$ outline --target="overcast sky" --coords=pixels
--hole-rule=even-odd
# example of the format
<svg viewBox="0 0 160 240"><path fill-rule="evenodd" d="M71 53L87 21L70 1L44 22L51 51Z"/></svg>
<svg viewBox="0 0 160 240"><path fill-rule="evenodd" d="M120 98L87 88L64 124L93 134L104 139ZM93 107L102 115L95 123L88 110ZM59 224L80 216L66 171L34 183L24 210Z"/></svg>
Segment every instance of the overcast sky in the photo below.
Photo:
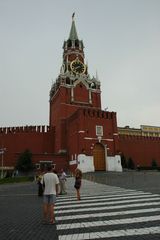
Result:
<svg viewBox="0 0 160 240"><path fill-rule="evenodd" d="M84 41L85 48L85 60L88 61L89 74L95 76L97 71L101 85L102 109L108 107L108 111L113 111L117 112L117 118L118 126L122 127L127 125L138 128L142 125L147 125L160 126L160 0L59 0L0 0L0 127L34 125L48 125L49 119L49 93L52 81L55 81L60 71L60 67L62 62L63 49L62 48L64 40L68 39L71 26L71 17L73 12L75 12L75 21L79 39Z"/></svg>

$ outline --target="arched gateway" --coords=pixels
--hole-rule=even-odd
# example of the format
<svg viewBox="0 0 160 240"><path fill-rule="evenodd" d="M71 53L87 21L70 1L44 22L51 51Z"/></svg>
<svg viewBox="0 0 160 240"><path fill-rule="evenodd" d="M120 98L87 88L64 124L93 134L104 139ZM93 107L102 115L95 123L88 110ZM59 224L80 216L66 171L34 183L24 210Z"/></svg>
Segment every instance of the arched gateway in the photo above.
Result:
<svg viewBox="0 0 160 240"><path fill-rule="evenodd" d="M94 163L95 171L105 171L106 169L105 154L105 150L104 146L100 143L96 143L98 144L95 144L93 151L93 155Z"/></svg>

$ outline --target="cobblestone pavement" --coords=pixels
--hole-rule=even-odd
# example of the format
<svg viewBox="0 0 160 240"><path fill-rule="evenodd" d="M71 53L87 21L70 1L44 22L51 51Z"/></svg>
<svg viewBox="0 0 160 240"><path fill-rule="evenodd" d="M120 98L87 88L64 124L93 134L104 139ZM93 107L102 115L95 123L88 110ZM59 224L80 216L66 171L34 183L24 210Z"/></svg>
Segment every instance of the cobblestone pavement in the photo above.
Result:
<svg viewBox="0 0 160 240"><path fill-rule="evenodd" d="M0 240L35 240L58 239L56 228L56 226L44 225L41 223L42 219L42 197L37 197L37 185L34 181L34 183L0 185Z"/></svg>
<svg viewBox="0 0 160 240"><path fill-rule="evenodd" d="M66 240L102 239L125 240L130 240L134 239L139 240L160 240L160 191L159 187L160 177L158 172L152 173L145 173L145 182L143 182L144 178L144 173L134 173L134 180L133 173L129 173L107 173L85 174L82 184L81 194L82 198L80 202L75 199L74 178L67 178L67 195L59 196L55 207L56 217L56 225L42 225L42 198L37 196L37 187L36 183L14 184L0 185L0 240L31 240L53 239Z"/></svg>
<svg viewBox="0 0 160 240"><path fill-rule="evenodd" d="M85 178L89 180L94 181L98 183L106 184L112 186L117 186L121 187L134 189L138 190L149 191L153 193L159 193L160 195L160 171L125 171L123 172L103 172L89 173L85 174Z"/></svg>

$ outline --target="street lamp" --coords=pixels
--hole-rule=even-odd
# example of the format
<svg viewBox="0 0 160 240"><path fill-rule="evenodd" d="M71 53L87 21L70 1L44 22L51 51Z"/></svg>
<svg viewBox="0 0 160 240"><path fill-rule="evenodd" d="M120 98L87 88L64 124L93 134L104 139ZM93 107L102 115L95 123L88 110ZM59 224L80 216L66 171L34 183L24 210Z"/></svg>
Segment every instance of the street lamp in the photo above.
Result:
<svg viewBox="0 0 160 240"><path fill-rule="evenodd" d="M1 180L3 178L3 174L4 160L4 153L6 150L6 148L1 148L0 151L1 157L2 155L1 160L1 165L2 163L1 168Z"/></svg>

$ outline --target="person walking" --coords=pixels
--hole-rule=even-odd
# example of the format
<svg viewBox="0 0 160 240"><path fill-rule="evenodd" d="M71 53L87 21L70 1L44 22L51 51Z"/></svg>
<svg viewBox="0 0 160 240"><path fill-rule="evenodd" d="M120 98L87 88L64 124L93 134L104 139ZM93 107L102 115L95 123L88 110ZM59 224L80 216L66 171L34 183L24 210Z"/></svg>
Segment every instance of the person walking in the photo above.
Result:
<svg viewBox="0 0 160 240"><path fill-rule="evenodd" d="M43 191L42 178L43 176L42 172L39 172L39 173L37 177L38 193L38 196L43 196Z"/></svg>
<svg viewBox="0 0 160 240"><path fill-rule="evenodd" d="M77 168L75 171L75 182L74 186L76 190L77 200L80 200L81 199L80 195L80 191L82 179L82 171L81 170Z"/></svg>
<svg viewBox="0 0 160 240"><path fill-rule="evenodd" d="M67 194L66 189L66 183L67 179L66 178L66 174L63 169L61 169L59 177L60 185L60 194Z"/></svg>
<svg viewBox="0 0 160 240"><path fill-rule="evenodd" d="M56 197L58 194L58 189L59 181L58 176L54 173L52 172L52 168L53 167L49 166L47 168L47 173L44 174L42 179L42 183L44 188L43 197L43 223L45 224L49 223L50 224L54 224L55 222L54 210L54 206L56 201Z"/></svg>

